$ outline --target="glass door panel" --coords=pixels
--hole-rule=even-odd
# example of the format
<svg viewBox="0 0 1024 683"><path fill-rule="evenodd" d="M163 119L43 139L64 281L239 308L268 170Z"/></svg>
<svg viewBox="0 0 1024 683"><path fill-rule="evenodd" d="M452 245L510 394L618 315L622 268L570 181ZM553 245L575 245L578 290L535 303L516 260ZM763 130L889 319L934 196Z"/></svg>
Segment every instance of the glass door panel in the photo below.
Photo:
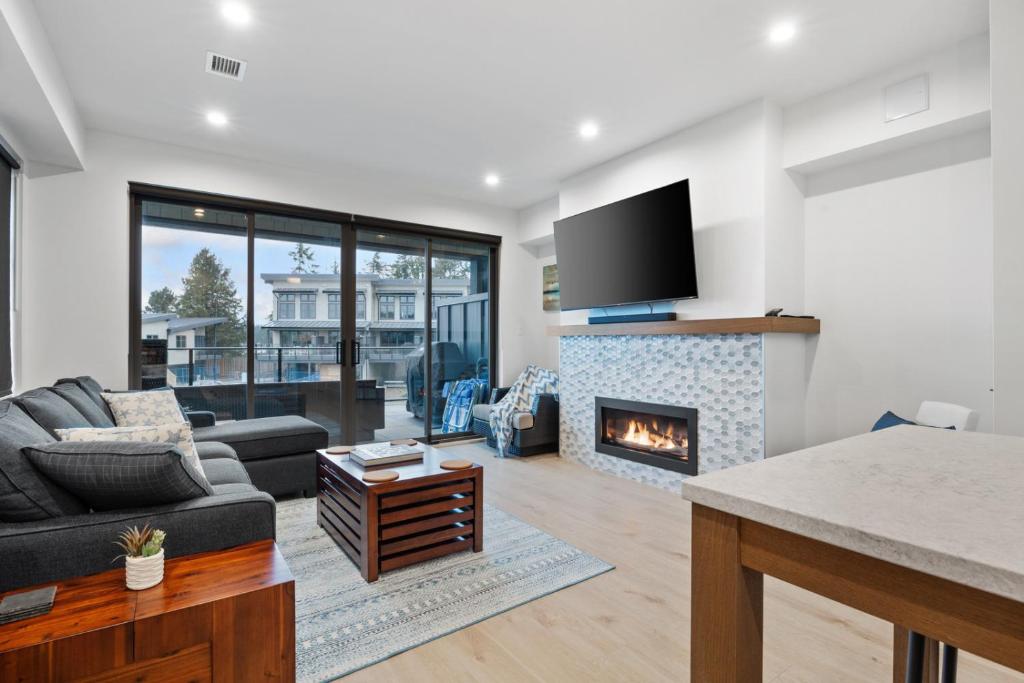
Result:
<svg viewBox="0 0 1024 683"><path fill-rule="evenodd" d="M355 363L355 384L356 438L359 443L425 436L425 380L424 353L426 306L426 242L424 238L395 233L358 229L356 233L356 284L355 321L357 352L352 359Z"/></svg>
<svg viewBox="0 0 1024 683"><path fill-rule="evenodd" d="M247 411L247 214L206 205L144 200L141 204L141 324L140 389L172 386L181 404L188 410L214 412L218 421L245 419Z"/></svg>
<svg viewBox="0 0 1024 683"><path fill-rule="evenodd" d="M431 242L431 289L433 330L431 350L433 371L432 434L462 434L470 431L472 405L488 401L490 391L491 353L489 318L490 306L490 247L476 243L434 238Z"/></svg>
<svg viewBox="0 0 1024 683"><path fill-rule="evenodd" d="M342 225L334 223L257 213L255 217L254 281L255 391L254 417L299 415L319 423L329 431L331 444L344 443L343 363L346 350L342 330Z"/></svg>

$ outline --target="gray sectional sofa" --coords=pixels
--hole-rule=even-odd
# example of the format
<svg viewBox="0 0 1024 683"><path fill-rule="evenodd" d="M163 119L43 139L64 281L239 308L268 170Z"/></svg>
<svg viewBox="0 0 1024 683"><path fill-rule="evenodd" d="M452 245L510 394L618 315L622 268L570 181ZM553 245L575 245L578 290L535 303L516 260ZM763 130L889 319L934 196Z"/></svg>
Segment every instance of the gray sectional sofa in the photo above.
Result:
<svg viewBox="0 0 1024 683"><path fill-rule="evenodd" d="M119 552L113 542L125 526L149 524L167 531L166 555L172 557L220 549L275 537L275 502L272 494L315 493L315 450L327 446L327 432L322 427L295 415L218 424L200 416L196 421L207 426L195 427L196 449L213 494L171 504L130 509L55 516L33 501L33 492L53 498L70 495L35 469L22 450L27 446L55 442L55 428L114 426L112 417L100 394L100 385L89 377L78 377L0 401L0 591L104 571L114 566L112 562Z"/></svg>

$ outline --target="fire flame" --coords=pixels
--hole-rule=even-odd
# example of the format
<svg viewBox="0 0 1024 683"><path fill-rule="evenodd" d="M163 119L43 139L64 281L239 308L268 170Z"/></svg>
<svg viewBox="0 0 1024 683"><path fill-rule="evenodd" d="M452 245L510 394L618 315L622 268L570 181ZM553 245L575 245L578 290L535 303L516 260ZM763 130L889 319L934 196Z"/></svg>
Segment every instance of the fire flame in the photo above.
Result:
<svg viewBox="0 0 1024 683"><path fill-rule="evenodd" d="M652 426L630 419L626 433L617 439L634 445L654 449L677 450L685 446L685 436L678 441L673 436L673 425L669 425L665 433L659 433L657 422L653 422Z"/></svg>

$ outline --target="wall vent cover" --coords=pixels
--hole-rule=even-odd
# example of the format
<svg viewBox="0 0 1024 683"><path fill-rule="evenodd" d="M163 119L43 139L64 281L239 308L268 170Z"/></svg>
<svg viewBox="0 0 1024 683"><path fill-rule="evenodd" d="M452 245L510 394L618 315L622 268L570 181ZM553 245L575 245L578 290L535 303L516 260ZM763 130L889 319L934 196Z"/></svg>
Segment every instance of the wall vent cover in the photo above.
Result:
<svg viewBox="0 0 1024 683"><path fill-rule="evenodd" d="M206 54L206 72L239 81L243 80L246 70L247 62L222 55L214 52L208 51Z"/></svg>

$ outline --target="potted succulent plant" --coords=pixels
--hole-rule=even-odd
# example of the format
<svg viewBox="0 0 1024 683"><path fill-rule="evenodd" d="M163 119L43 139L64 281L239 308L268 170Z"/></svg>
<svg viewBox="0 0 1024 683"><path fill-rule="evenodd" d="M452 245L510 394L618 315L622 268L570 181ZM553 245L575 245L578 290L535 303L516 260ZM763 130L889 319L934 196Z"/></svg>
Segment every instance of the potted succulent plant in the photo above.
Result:
<svg viewBox="0 0 1024 683"><path fill-rule="evenodd" d="M153 529L147 524L141 530L136 527L130 527L121 533L116 544L124 551L123 555L126 559L126 587L132 590L141 590L154 586L162 581L164 568L164 556L163 543L165 539L165 532L159 529Z"/></svg>

